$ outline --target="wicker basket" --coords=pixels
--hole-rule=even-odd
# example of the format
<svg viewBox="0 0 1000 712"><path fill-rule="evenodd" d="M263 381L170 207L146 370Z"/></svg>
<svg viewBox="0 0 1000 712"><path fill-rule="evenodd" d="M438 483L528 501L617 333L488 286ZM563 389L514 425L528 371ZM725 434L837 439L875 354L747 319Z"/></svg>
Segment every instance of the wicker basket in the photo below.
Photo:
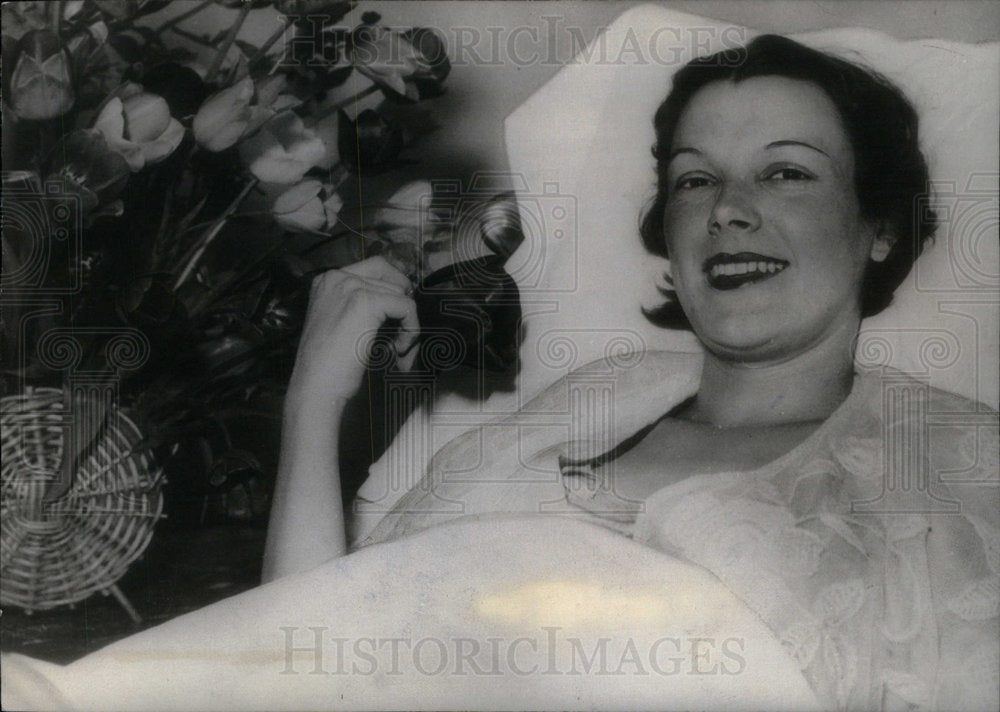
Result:
<svg viewBox="0 0 1000 712"><path fill-rule="evenodd" d="M142 438L137 426L117 408L108 409L105 426L73 470L68 490L52 501L44 501L60 476L66 431L63 390L40 388L0 399L0 434L2 438L2 486L0 500L0 603L34 611L78 602L97 592L114 595L135 621L139 616L114 584L150 543L155 522L161 517L163 503L161 474L150 453L132 451Z"/></svg>

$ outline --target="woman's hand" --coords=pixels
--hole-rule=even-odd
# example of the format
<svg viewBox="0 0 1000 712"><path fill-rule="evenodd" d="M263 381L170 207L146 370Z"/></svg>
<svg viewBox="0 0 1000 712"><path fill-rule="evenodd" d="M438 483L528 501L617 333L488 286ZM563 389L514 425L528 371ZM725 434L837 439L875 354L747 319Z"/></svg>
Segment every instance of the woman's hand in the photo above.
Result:
<svg viewBox="0 0 1000 712"><path fill-rule="evenodd" d="M328 271L314 278L311 288L310 299L289 390L300 397L319 398L326 402L350 398L360 386L376 333L388 320L397 320L400 326L393 341L401 368L409 369L416 354L415 344L419 333L416 305L411 297L412 287L410 280L382 256L376 256L342 269Z"/></svg>
<svg viewBox="0 0 1000 712"><path fill-rule="evenodd" d="M393 342L403 368L409 368L414 356L419 322L409 279L380 255L343 269L326 272L314 278L303 331L286 400L280 459L272 503L263 566L264 582L289 574L306 571L347 551L338 465L339 457L337 437L344 404L360 386L375 335L388 319L400 323Z"/></svg>

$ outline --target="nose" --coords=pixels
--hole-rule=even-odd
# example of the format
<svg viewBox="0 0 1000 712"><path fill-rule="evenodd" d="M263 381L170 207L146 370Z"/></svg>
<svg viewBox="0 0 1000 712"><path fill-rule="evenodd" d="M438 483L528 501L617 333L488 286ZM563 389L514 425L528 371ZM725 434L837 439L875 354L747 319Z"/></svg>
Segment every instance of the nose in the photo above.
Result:
<svg viewBox="0 0 1000 712"><path fill-rule="evenodd" d="M732 184L725 184L720 191L717 199L709 217L709 233L713 235L719 235L728 230L740 232L754 232L760 227L761 219L747 190Z"/></svg>

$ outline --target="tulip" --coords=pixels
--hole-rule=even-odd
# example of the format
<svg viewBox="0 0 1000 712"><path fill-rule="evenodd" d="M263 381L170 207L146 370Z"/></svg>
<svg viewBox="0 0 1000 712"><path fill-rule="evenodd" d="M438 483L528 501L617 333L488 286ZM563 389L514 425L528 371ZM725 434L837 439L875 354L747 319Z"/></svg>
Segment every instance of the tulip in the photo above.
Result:
<svg viewBox="0 0 1000 712"><path fill-rule="evenodd" d="M172 118L168 104L162 97L146 92L141 92L130 95L123 100L117 96L110 99L95 121L94 128L104 136L110 147L124 157L133 172L138 172L148 163L153 163L163 160L177 148L184 136L184 129L178 121Z"/></svg>
<svg viewBox="0 0 1000 712"><path fill-rule="evenodd" d="M272 75L259 80L256 84L248 77L212 95L201 105L194 119L193 130L196 141L209 151L218 152L229 148L242 138L251 134L280 113L292 108L301 102L286 92L287 82L283 75Z"/></svg>
<svg viewBox="0 0 1000 712"><path fill-rule="evenodd" d="M404 146L402 130L389 125L383 117L372 109L366 109L360 113L353 123L342 111L339 119L338 146L340 155L345 167L354 172L364 169L377 169L390 166Z"/></svg>
<svg viewBox="0 0 1000 712"><path fill-rule="evenodd" d="M440 83L438 77L443 69L439 58L444 56L440 41L428 29L411 30L409 35L379 27L364 25L355 30L352 36L351 50L352 62L359 72L374 82L381 88L391 90L395 95L415 100L420 98L420 91L415 83L419 80L425 83ZM429 59L421 49L435 53ZM438 66L433 65L431 59L437 60ZM443 75L451 69L449 64ZM412 41L417 40L420 48Z"/></svg>
<svg viewBox="0 0 1000 712"><path fill-rule="evenodd" d="M433 189L430 182L421 180L407 183L376 209L370 222L371 226L394 245L400 246L405 245L415 254L414 262L420 262L416 256L425 253L427 245L432 243L440 232L449 230L450 224L439 217L432 208Z"/></svg>
<svg viewBox="0 0 1000 712"><path fill-rule="evenodd" d="M230 87L225 88L208 97L198 110L192 125L194 136L199 145L212 152L222 151L234 145L245 133L252 117L250 106L254 93L253 81L248 77Z"/></svg>
<svg viewBox="0 0 1000 712"><path fill-rule="evenodd" d="M293 184L301 180L306 172L325 157L325 149L322 140L312 131L306 128L300 118L291 111L286 111L272 118L255 134L239 146L240 154L252 174L261 181L279 184Z"/></svg>
<svg viewBox="0 0 1000 712"><path fill-rule="evenodd" d="M318 180L306 180L281 194L274 203L272 213L279 225L288 230L295 231L317 232L330 227L336 220L338 214L343 205L343 201L338 194L326 188Z"/></svg>
<svg viewBox="0 0 1000 712"><path fill-rule="evenodd" d="M70 133L53 149L47 169L48 179L60 179L66 189L79 196L84 214L114 199L126 183L130 172L129 166L123 157L109 147L103 135L95 130L80 129Z"/></svg>
<svg viewBox="0 0 1000 712"><path fill-rule="evenodd" d="M445 50L445 46L440 37L432 28L413 28L403 33L403 37L410 42L421 55L430 67L429 75L425 72L412 76L411 80L417 89L419 100L439 95L444 91L442 85L449 74L451 68L450 61Z"/></svg>
<svg viewBox="0 0 1000 712"><path fill-rule="evenodd" d="M45 29L48 25L48 19L49 3L42 0L25 1L19 2L4 2L0 8L0 18L2 18L2 26L4 36L17 40L30 31Z"/></svg>
<svg viewBox="0 0 1000 712"><path fill-rule="evenodd" d="M290 94L285 93L288 88L288 83L284 75L274 74L263 78L256 82L254 99L251 105L251 119L244 135L251 134L278 114L291 109L300 104L300 100Z"/></svg>
<svg viewBox="0 0 1000 712"><path fill-rule="evenodd" d="M51 119L67 112L74 103L74 94L71 79L69 54L54 33L47 29L30 31L21 37L15 51L16 59L10 81L9 101L16 115L22 119L37 120Z"/></svg>

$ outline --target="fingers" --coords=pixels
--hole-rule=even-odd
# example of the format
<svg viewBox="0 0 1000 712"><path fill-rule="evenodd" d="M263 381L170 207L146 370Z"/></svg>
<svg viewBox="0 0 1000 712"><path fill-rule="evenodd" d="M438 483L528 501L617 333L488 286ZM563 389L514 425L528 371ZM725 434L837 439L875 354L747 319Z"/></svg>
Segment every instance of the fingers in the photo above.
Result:
<svg viewBox="0 0 1000 712"><path fill-rule="evenodd" d="M413 299L403 296L385 294L383 298L382 307L386 316L400 321L399 332L395 340L398 353L404 355L410 353L419 336L419 323L416 304Z"/></svg>
<svg viewBox="0 0 1000 712"><path fill-rule="evenodd" d="M368 329L376 329L388 319L399 321L399 327L394 339L394 344L399 356L410 356L409 363L416 354L414 347L420 335L416 303L408 296L399 293L395 287L387 288L375 286L371 283L365 283L363 287L357 288L350 297L352 309L357 309L365 313L363 319L368 325ZM401 360L399 365L403 366L405 362Z"/></svg>
<svg viewBox="0 0 1000 712"><path fill-rule="evenodd" d="M408 369L416 355L415 345L419 337L419 323L416 304L410 295L412 290L410 280L382 257L375 257L338 270L331 270L318 275L313 280L307 322L310 334L317 334L321 343L347 343L359 338L366 343L387 320L398 321L398 330L394 331L393 340L399 359L397 363L402 368ZM336 360L336 347L329 347L328 357Z"/></svg>

